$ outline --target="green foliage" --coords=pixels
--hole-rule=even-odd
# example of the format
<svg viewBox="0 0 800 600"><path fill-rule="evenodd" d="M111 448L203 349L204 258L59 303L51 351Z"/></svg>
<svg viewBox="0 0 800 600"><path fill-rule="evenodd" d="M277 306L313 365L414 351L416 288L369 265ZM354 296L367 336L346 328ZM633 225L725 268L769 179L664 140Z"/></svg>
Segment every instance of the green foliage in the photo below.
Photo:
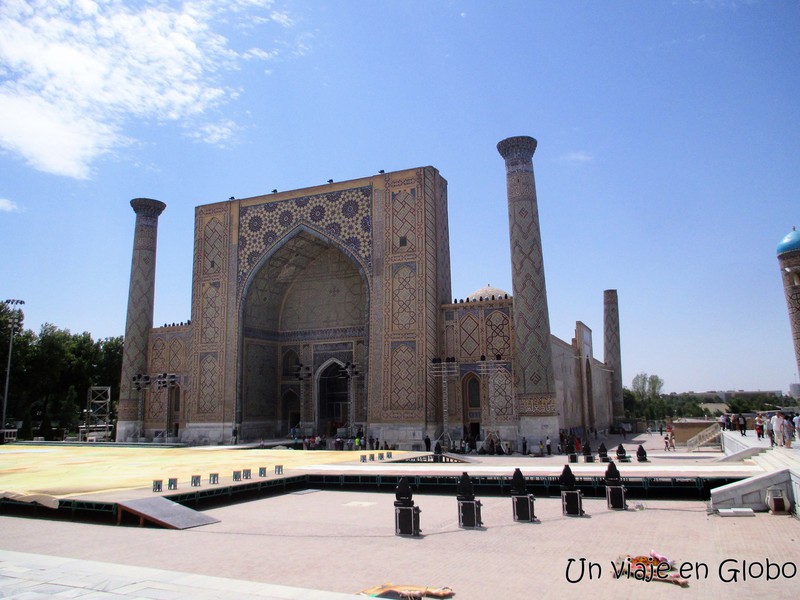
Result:
<svg viewBox="0 0 800 600"><path fill-rule="evenodd" d="M701 407L700 399L691 394L683 395L663 395L662 391L664 383L662 379L656 375L649 375L645 373L639 373L633 378L632 389L623 388L623 401L626 417L630 419L645 419L649 421L659 421L671 418L711 416L708 410Z"/></svg>
<svg viewBox="0 0 800 600"><path fill-rule="evenodd" d="M728 412L735 413L748 413L774 410L781 407L781 398L771 395L761 394L756 396L736 397L731 397L727 402Z"/></svg>
<svg viewBox="0 0 800 600"><path fill-rule="evenodd" d="M88 389L92 386L112 386L112 414L119 397L119 383L121 370L123 340L121 336L94 341L89 333L74 334L51 324L44 324L38 335L29 330L23 330L14 337L7 410L7 420L24 422L19 437L30 439L34 433L50 438L55 434L51 423L56 421L63 430L74 431L87 400ZM0 360L5 367L8 356L9 336L8 322L9 311L7 306L0 302Z"/></svg>

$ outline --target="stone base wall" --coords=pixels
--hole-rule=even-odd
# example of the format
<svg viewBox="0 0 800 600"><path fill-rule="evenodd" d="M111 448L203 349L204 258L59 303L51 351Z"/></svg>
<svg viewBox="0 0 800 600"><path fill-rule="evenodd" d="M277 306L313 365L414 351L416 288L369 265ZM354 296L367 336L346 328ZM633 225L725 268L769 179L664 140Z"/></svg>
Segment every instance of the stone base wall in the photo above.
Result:
<svg viewBox="0 0 800 600"><path fill-rule="evenodd" d="M198 423L190 424L181 430L180 441L190 445L207 445L230 444L233 442L232 433L232 424L226 423L215 422L217 423Z"/></svg>
<svg viewBox="0 0 800 600"><path fill-rule="evenodd" d="M551 438L551 443L553 447L558 443L559 437L559 425L557 416L532 417L522 416L519 422L519 432L520 444L522 436L527 439L529 448L534 447L538 448L538 444L540 440L545 441L548 436Z"/></svg>
<svg viewBox="0 0 800 600"><path fill-rule="evenodd" d="M425 451L424 440L426 431L423 423L413 424L381 423L370 423L365 433L366 437L373 436L380 441L381 447L386 440L390 447L394 446L398 449L403 450L416 450ZM433 441L438 435L431 435L431 429L427 433Z"/></svg>

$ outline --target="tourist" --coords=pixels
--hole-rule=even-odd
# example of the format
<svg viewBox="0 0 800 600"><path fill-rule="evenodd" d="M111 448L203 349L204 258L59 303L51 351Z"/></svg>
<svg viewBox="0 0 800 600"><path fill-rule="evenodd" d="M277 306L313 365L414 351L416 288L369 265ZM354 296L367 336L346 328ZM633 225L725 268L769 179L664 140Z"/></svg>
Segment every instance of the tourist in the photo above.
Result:
<svg viewBox="0 0 800 600"><path fill-rule="evenodd" d="M740 413L737 418L738 422L738 427L740 432L742 436L746 436L746 420L744 416Z"/></svg>
<svg viewBox="0 0 800 600"><path fill-rule="evenodd" d="M764 418L764 426L766 430L766 433L770 440L770 447L775 446L775 440L773 428L773 423L768 413Z"/></svg>
<svg viewBox="0 0 800 600"><path fill-rule="evenodd" d="M784 439L784 444L786 448L791 448L791 446L795 431L795 427L792 419L787 417L784 421L783 425Z"/></svg>
<svg viewBox="0 0 800 600"><path fill-rule="evenodd" d="M665 451L669 451L669 442L670 438L669 434L666 434L664 437L664 449Z"/></svg>
<svg viewBox="0 0 800 600"><path fill-rule="evenodd" d="M426 452L430 452L431 448L431 440L430 438L427 434L424 439L425 448Z"/></svg>
<svg viewBox="0 0 800 600"><path fill-rule="evenodd" d="M673 451L676 451L675 442L675 438L674 431L672 431L671 433L670 431L669 445L669 449Z"/></svg>
<svg viewBox="0 0 800 600"><path fill-rule="evenodd" d="M778 412L772 419L772 428L776 441L776 445L784 446L784 430L783 423L784 419L782 413Z"/></svg>
<svg viewBox="0 0 800 600"><path fill-rule="evenodd" d="M550 437L548 435L546 438L546 442L545 442L547 454L549 456L552 454L551 441Z"/></svg>

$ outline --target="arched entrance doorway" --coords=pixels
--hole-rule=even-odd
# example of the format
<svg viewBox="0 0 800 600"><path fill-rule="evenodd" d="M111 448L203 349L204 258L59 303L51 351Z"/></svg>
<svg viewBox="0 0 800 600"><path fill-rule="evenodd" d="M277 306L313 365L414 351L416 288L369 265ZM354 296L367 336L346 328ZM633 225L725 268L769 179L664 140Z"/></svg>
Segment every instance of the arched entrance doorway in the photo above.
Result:
<svg viewBox="0 0 800 600"><path fill-rule="evenodd" d="M470 443L481 439L481 418L482 414L481 393L481 383L479 378L473 373L469 373L462 382L462 396L464 404L463 413L466 417L465 422L465 429L466 441Z"/></svg>
<svg viewBox="0 0 800 600"><path fill-rule="evenodd" d="M240 393L237 403L237 421L243 440L284 436L299 424L304 435L328 433L329 428L347 421L347 409L342 415L342 403L347 403L347 379L338 380L335 364L358 363L365 373L368 353L367 326L369 314L367 281L362 267L348 251L320 233L301 226L276 245L275 249L261 259L249 279L243 296L241 324ZM366 385L356 389L356 407L366 414Z"/></svg>
<svg viewBox="0 0 800 600"><path fill-rule="evenodd" d="M349 378L344 371L344 365L334 361L322 369L317 380L317 421L318 433L331 437L336 435L338 430L348 425L350 400Z"/></svg>

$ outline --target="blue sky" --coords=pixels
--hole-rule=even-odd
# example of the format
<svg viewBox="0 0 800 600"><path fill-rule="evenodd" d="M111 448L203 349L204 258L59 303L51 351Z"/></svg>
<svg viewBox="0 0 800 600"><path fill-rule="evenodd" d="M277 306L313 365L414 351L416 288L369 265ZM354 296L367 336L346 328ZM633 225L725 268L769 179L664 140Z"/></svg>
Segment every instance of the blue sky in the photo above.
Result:
<svg viewBox="0 0 800 600"><path fill-rule="evenodd" d="M98 338L123 334L134 221L129 199L146 196L167 202L159 226L155 323L185 321L190 315L194 207L201 204L350 179L378 172L432 165L448 180L453 296L460 298L489 283L511 291L504 165L494 146L506 136L531 134L540 143L534 155L552 333L569 342L579 319L595 332L595 355L602 359L603 289L619 290L624 384L641 371L660 375L667 391L726 389L786 390L798 376L775 250L781 238L800 222L800 3L779 1L549 2L199 0L192 2L3 1L0 8L0 297L25 299L26 327L36 330L45 322Z"/></svg>

